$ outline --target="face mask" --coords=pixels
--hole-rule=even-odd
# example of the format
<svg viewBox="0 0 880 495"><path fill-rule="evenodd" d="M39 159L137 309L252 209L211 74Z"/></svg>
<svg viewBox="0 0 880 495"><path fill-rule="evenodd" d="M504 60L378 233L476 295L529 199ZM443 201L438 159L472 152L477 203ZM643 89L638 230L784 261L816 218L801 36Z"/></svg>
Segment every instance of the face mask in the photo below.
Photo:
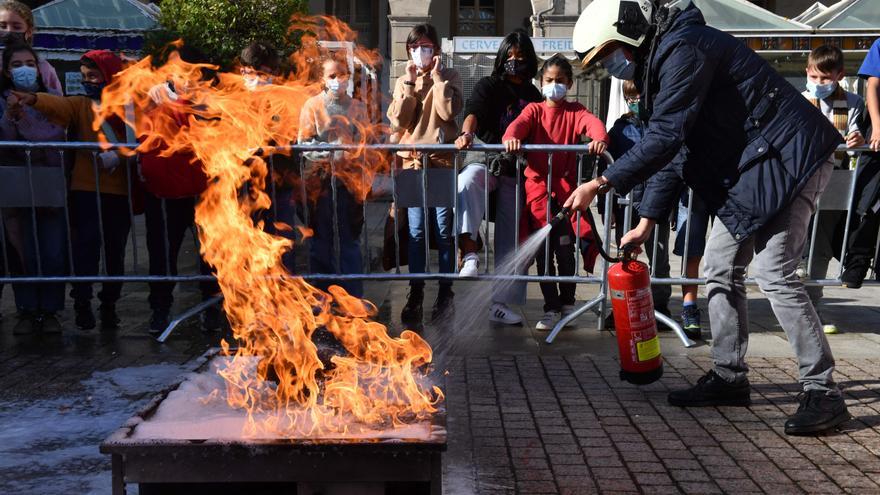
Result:
<svg viewBox="0 0 880 495"><path fill-rule="evenodd" d="M338 97L345 94L347 87L342 85L340 79L336 78L334 79L330 79L325 82L328 92L331 96Z"/></svg>
<svg viewBox="0 0 880 495"><path fill-rule="evenodd" d="M38 70L34 67L26 66L22 66L11 69L10 73L11 73L13 83L17 90L31 92L36 92L38 88Z"/></svg>
<svg viewBox="0 0 880 495"><path fill-rule="evenodd" d="M836 81L825 85L817 84L807 79L806 87L811 96L817 99L821 100L826 98L833 94L836 91L838 84Z"/></svg>
<svg viewBox="0 0 880 495"><path fill-rule="evenodd" d="M81 82L82 86L85 92L86 96L94 100L100 100L103 90L107 83L97 83Z"/></svg>
<svg viewBox="0 0 880 495"><path fill-rule="evenodd" d="M525 77L528 70L528 66L524 62L520 60L512 59L514 60L509 60L504 63L505 74L512 76L521 77Z"/></svg>
<svg viewBox="0 0 880 495"><path fill-rule="evenodd" d="M423 69L431 65L434 54L433 48L427 47L413 47L409 52L414 63L419 69Z"/></svg>
<svg viewBox="0 0 880 495"><path fill-rule="evenodd" d="M542 87L542 93L544 97L551 100L555 102L564 99L567 93L568 89L566 85L558 83L552 83L546 84Z"/></svg>
<svg viewBox="0 0 880 495"><path fill-rule="evenodd" d="M25 33L21 32L0 31L0 40L5 46L9 46L15 44L25 44Z"/></svg>
<svg viewBox="0 0 880 495"><path fill-rule="evenodd" d="M603 58L600 63L612 76L622 80L632 80L635 74L636 65L626 57L622 48L618 48Z"/></svg>
<svg viewBox="0 0 880 495"><path fill-rule="evenodd" d="M630 111L638 116L639 112L639 104L638 102L634 102L632 103L628 103L627 105Z"/></svg>

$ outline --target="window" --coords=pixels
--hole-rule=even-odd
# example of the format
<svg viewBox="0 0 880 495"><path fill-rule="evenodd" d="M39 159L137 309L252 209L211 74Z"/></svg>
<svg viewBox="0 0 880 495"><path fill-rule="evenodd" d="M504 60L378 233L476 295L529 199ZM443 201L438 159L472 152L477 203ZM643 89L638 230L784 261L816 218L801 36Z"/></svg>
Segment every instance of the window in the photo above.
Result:
<svg viewBox="0 0 880 495"><path fill-rule="evenodd" d="M327 0L327 12L331 15L347 23L352 29L358 33L358 43L365 46L372 47L376 46L378 38L378 27L379 23L374 21L378 16L378 0Z"/></svg>
<svg viewBox="0 0 880 495"><path fill-rule="evenodd" d="M498 19L501 18L500 5L502 3L495 0L458 0L455 31L457 35L464 36L494 36L498 34Z"/></svg>

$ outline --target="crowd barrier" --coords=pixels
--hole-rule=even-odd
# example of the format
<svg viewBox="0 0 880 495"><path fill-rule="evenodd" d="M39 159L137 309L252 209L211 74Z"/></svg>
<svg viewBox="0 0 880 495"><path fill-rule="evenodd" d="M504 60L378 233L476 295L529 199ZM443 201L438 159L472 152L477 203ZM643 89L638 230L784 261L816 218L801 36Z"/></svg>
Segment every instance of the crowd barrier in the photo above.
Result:
<svg viewBox="0 0 880 495"><path fill-rule="evenodd" d="M31 219L36 225L38 208L61 208L65 212L67 273L60 276L45 276L39 254L34 272L10 274L9 247L4 217L0 215L0 246L4 246L1 283L146 282L213 282L214 276L197 273L173 274L169 263L164 274L149 274L140 251L135 207L130 189L138 169L133 162L116 171L127 174L129 187L128 212L132 226L126 254L126 275L108 275L105 252L106 241L102 222L98 154L109 149L132 148L137 145L120 143L107 145L79 142L24 142L0 141L0 150L22 150L25 156L25 164L0 163L0 207L29 210ZM364 218L369 219L369 206L379 204L398 209L393 217L394 246L400 246L399 229L400 208L421 207L425 214L426 239L430 238L428 208L445 206L458 210L459 171L468 163L487 163L483 154L503 152L503 146L479 144L460 152L452 145L420 145L374 144L367 147L386 156L391 168L372 177L371 192L362 205ZM30 158L34 150L59 154L61 163L66 163L68 154L78 151L90 151L96 180L95 197L103 262L99 274L75 275L68 195L69 167L34 166ZM481 264L483 271L473 279L489 283L496 280L511 280L527 282L569 282L598 285L599 295L580 306L553 329L545 339L550 344L565 325L592 309L598 316L598 328L602 330L608 309L607 286L607 262L599 257L594 274L583 274L577 254L575 276L541 276L525 274L497 274L492 271L489 222L484 218L481 230L483 244ZM373 248L377 236L366 224L360 233L364 273L295 273L309 281L392 281L460 279L458 273L436 273L427 262L425 273L412 274L401 271L400 249L395 249L394 268L386 271L373 271ZM856 182L856 170L835 170L817 209L846 211L846 225L841 260L845 257ZM578 155L578 183L591 179L596 173L597 157L588 155L587 145L524 145L523 152L546 152L552 164L553 153L569 152ZM276 157L281 153L357 151L363 147L351 145L294 145L254 150L255 156L266 156L271 173L277 172ZM165 341L178 324L217 303L219 298L204 301L176 316L158 340ZM610 252L612 245L612 195L606 195L601 237L606 251ZM685 263L679 277L656 278L656 258L652 264L652 283L670 285L703 285L706 279L684 277ZM397 151L412 151L422 154L422 169L402 169L392 157ZM453 153L455 168L445 169L428 167L428 153ZM341 252L338 209L333 207L334 249L335 267L340 267ZM658 312L658 321L674 330L686 347L694 345L675 321ZM336 162L330 159L331 202L336 206L339 192L338 178L333 168ZM299 189L290 201L302 206L309 194L305 181L299 181ZM843 265L835 278L803 281L810 285L839 286ZM523 204L521 162L517 162L516 204ZM267 181L273 201L272 215L278 218L276 181ZM633 214L630 198L618 198L618 203L626 206L625 223L630 224ZM807 266L812 266L817 225L813 223ZM293 161L300 177L305 177L308 164L305 158ZM308 208L299 208L297 222L309 225ZM693 194L691 190L687 210L688 223L692 214ZM520 238L520 210L516 214L516 238ZM453 214L453 233L459 232L458 215ZM167 230L165 236L165 260L170 260ZM32 229L34 246L39 246L38 229ZM459 252L458 235L454 235L454 254ZM430 260L430 243L425 241L426 259ZM485 212L490 210L488 191L485 195ZM683 259L687 259L689 243L686 238ZM363 180L368 180L367 166L364 162ZM489 168L485 167L485 183L489 182ZM862 147L848 150L855 153L868 149ZM198 261L187 264L198 270ZM612 163L611 156L605 153L605 161ZM880 248L879 241L875 251L875 260ZM162 214L167 215L163 198ZM866 281L864 285L878 285L872 281ZM168 226L167 217L163 217L163 225ZM191 229L195 244L195 229Z"/></svg>

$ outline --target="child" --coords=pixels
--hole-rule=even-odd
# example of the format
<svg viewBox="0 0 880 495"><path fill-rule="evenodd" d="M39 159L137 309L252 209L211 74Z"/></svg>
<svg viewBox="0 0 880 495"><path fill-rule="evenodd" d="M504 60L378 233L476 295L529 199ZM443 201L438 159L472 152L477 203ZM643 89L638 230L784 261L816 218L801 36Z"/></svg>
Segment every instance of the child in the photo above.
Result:
<svg viewBox="0 0 880 495"><path fill-rule="evenodd" d="M880 169L880 39L876 39L857 73L860 77L866 79L866 100L870 124L867 142L872 152L863 153L859 162L857 182L857 196L853 201L855 217L851 228L846 259L844 263L844 271L841 277L844 286L851 288L861 287L875 254L878 229L880 222ZM874 258L874 276L880 282L880 260Z"/></svg>
<svg viewBox="0 0 880 495"><path fill-rule="evenodd" d="M859 146L865 143L860 127L865 107L862 98L841 88L839 82L844 76L844 55L838 47L823 45L813 50L808 57L806 90L802 94L825 115L845 138L848 147ZM822 279L826 277L828 266L832 256L839 252L842 237L837 240L836 231L841 236L846 218L846 211L819 210L814 217L817 226L814 244L812 264L809 268L809 277L813 279ZM823 293L822 286L808 286L807 290L814 306L818 309ZM844 153L835 155L835 167L849 170L849 157ZM825 333L832 334L837 332L836 325L826 324L822 326Z"/></svg>
<svg viewBox="0 0 880 495"><path fill-rule="evenodd" d="M38 207L33 210L29 208L6 208L3 212L7 243L12 247L8 255L13 274L28 276L62 276L66 274L67 258L67 230L63 207ZM11 141L65 141L65 129L48 121L44 116L32 108L24 108L20 103L6 104L12 91L47 91L39 70L40 60L35 51L28 45L21 43L6 46L2 56L3 68L0 82L2 118L0 118L0 139ZM41 284L12 284L20 319L13 329L14 334L25 334L40 330L46 333L57 333L62 330L56 314L64 308L64 283ZM55 151L33 149L30 153L30 166L35 167L54 167L60 176L63 172L61 156ZM4 150L3 155L9 165L26 166L28 161L23 151Z"/></svg>
<svg viewBox="0 0 880 495"><path fill-rule="evenodd" d="M34 33L34 19L31 9L26 5L16 0L1 0L0 5L0 41L5 47L22 42L32 46ZM56 95L63 95L62 86L55 70L45 59L39 59L37 67L43 83L48 93Z"/></svg>
<svg viewBox="0 0 880 495"><path fill-rule="evenodd" d="M307 199L309 225L313 230L313 236L310 240L310 269L312 273L331 273L354 274L363 272L359 238L363 227L363 206L339 175L346 167L344 153L334 152L304 152L309 165L304 180L309 191L318 191ZM348 144L361 142L357 124L368 122L367 109L363 102L351 98L347 92L349 75L347 65L329 56L321 65L323 91L307 100L300 115L298 142L305 144ZM363 297L363 284L359 281L337 283L353 296ZM318 281L315 286L324 290L332 283ZM334 238L334 215L337 221L339 239ZM335 259L337 241L340 248L339 259ZM335 204L332 192L334 180L336 191ZM344 175L360 177L359 173Z"/></svg>
<svg viewBox="0 0 880 495"><path fill-rule="evenodd" d="M407 38L407 47L410 57L406 67L406 73L397 80L387 114L394 132L400 135L399 144L430 144L454 142L459 131L455 119L464 106L460 75L454 69L442 67L440 63L440 47L436 29L427 23L413 27ZM422 208L408 208L409 232L408 260L410 273L424 273L426 261L425 245L428 241L426 231L436 234L441 273L452 273L454 268L453 237L453 210L447 207L435 207L427 212L428 229L425 224L426 215ZM401 314L401 321L416 327L421 323L424 281L414 279L410 284L410 293ZM432 312L432 319L438 318L453 302L452 282L443 279ZM454 166L453 155L444 153L429 153L428 162L430 167L449 168ZM418 152L400 152L404 169L422 169L422 159Z"/></svg>
<svg viewBox="0 0 880 495"><path fill-rule="evenodd" d="M566 101L566 94L573 84L573 69L567 59L557 54L548 59L541 68L542 91L545 102L529 104L508 127L502 140L508 152L520 151L523 139L530 144L576 144L580 136L586 135L592 139L588 148L591 154L601 154L606 150L609 139L603 124L580 103ZM548 153L529 153L524 183L526 204L521 231L523 235L529 235L546 225L548 208L554 215L577 186L577 159L573 153L553 153L551 190L552 197L548 197ZM554 256L560 276L574 276L575 235L576 216L572 216L572 222L560 225L550 233L550 255L541 251L536 257L539 275L555 275L557 271L553 264ZM551 330L564 315L574 310L576 284L571 283L541 283L545 314L535 327L539 330ZM583 237L591 232L589 225L582 221L580 232ZM545 256L551 264L545 267Z"/></svg>
<svg viewBox="0 0 880 495"><path fill-rule="evenodd" d="M69 204L74 265L73 269L75 276L97 276L99 271L99 262L103 254L108 276L120 276L124 274L124 257L130 227L129 184L126 158L114 150L95 154L90 149L76 152L70 183ZM85 96L60 97L46 93L13 92L16 101L32 106L54 123L68 129L71 136L78 141L99 142L98 131L93 129L94 114L93 105L100 103L103 89L122 68L122 60L109 50L92 50L81 57L80 68ZM96 320L91 308L92 283L73 283L71 294L76 312L76 325L83 330L95 328ZM104 329L117 329L120 323L115 304L120 296L122 284L117 282L106 282L99 294L101 323ZM121 120L105 121L100 130L109 142L125 142L135 137ZM96 200L96 192L101 205L100 216ZM98 223L99 217L102 221L101 230ZM97 165L98 177L94 176Z"/></svg>
<svg viewBox="0 0 880 495"><path fill-rule="evenodd" d="M200 164L192 153L180 152L168 155L166 146L161 146L141 154L140 171L144 189L144 211L150 276L178 275L178 257L184 238L194 224L195 207L199 196L207 186L207 178ZM166 84L150 93L160 92L166 97L157 99L156 105L144 111L143 118L147 120L161 119L166 122L174 122L182 133L189 127L191 119L199 119L192 111L186 92L179 88L175 91ZM151 334L161 333L167 328L173 299L174 282L150 282L148 301L152 312L148 329ZM203 329L207 331L218 330L222 324L220 310L215 306L205 310L202 317ZM205 63L206 57L198 51L185 44L177 52L181 60L188 63ZM215 282L199 282L203 300L212 297L220 291ZM209 274L211 269L200 259L200 273Z"/></svg>

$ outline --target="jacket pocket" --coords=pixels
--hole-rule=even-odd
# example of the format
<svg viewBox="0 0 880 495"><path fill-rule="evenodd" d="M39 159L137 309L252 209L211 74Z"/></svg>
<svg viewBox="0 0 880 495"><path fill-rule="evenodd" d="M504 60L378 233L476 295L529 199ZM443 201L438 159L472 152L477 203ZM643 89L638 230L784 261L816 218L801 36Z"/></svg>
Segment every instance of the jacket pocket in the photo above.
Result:
<svg viewBox="0 0 880 495"><path fill-rule="evenodd" d="M771 147L769 143L762 134L756 134L754 138L744 148L737 167L740 173L749 168L769 154Z"/></svg>

